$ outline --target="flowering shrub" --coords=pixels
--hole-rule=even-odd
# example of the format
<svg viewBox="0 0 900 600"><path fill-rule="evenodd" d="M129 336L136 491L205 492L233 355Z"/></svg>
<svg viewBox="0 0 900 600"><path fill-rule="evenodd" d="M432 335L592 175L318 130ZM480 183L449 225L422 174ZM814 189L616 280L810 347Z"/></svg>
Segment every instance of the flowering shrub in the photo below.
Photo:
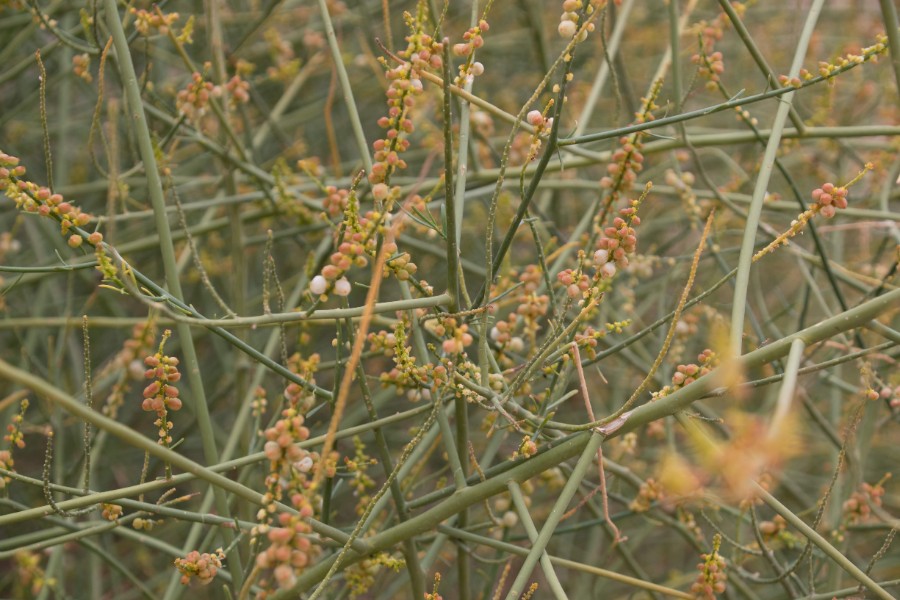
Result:
<svg viewBox="0 0 900 600"><path fill-rule="evenodd" d="M0 597L67 595L226 598L534 598L550 596L796 597L857 594L888 598L897 492L893 469L900 405L897 359L897 92L899 35L887 2L809 8L777 3L573 0L509 3L363 2L217 2L171 5L104 2L0 3L0 191L0 503ZM606 579L595 559L613 552L630 567ZM97 559L78 570L87 548Z"/></svg>

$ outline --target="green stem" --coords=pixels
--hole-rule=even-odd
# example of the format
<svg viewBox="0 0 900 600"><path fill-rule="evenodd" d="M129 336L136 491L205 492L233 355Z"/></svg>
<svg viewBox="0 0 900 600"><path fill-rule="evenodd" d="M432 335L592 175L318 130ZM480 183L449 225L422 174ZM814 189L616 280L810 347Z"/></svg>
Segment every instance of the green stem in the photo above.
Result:
<svg viewBox="0 0 900 600"><path fill-rule="evenodd" d="M103 0L107 25L113 38L120 73L135 135L144 167L150 199L153 207L167 285L171 294L179 298L183 297L166 209L163 187L157 164L152 140L143 107L140 88L128 45L115 0ZM189 325L180 323L176 327L184 355L187 377L193 398L190 404L198 422L205 461L210 465L219 461L215 440L215 435L209 414L199 364ZM215 493L217 509L222 516L230 516L227 497L218 486ZM240 550L236 549L232 559L236 567L234 571L237 575L242 572ZM225 529L223 536L226 545L230 545L234 538L234 532ZM235 582L240 587L239 577Z"/></svg>
<svg viewBox="0 0 900 600"><path fill-rule="evenodd" d="M558 524L562 518L570 501L577 491L594 459L603 440L603 436L591 433L577 463L549 514L540 533L534 542L506 596L506 600L517 600L526 589L526 585L531 576L534 567L543 554Z"/></svg>
<svg viewBox="0 0 900 600"><path fill-rule="evenodd" d="M792 88L784 94L778 107L756 182L744 232L735 283L735 289L732 302L730 350L731 356L740 356L742 352L742 342L750 273L756 238L764 199L768 191L769 183L781 141L781 134L790 110L794 93ZM789 76L793 78L798 76L812 35L825 0L815 0L809 10L804 27L797 45Z"/></svg>
<svg viewBox="0 0 900 600"><path fill-rule="evenodd" d="M372 173L372 162L359 114L357 110L352 88L343 63L343 57L329 12L326 0L318 0L318 4L323 21L326 36L332 56L333 65L336 70L356 143L358 152L365 168L368 173Z"/></svg>
<svg viewBox="0 0 900 600"><path fill-rule="evenodd" d="M532 520L528 506L522 493L520 485L514 481L509 481L508 487L516 512L532 544L536 544L539 534ZM545 576L548 581L551 590L554 596L558 600L567 600L567 596L557 576L550 559L550 555L545 551L541 552L540 562Z"/></svg>

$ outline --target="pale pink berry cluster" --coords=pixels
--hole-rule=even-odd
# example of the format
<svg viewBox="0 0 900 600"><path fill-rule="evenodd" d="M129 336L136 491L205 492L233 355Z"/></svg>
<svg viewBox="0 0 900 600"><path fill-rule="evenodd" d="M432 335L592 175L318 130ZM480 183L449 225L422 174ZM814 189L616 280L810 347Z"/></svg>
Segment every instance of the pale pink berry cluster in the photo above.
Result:
<svg viewBox="0 0 900 600"><path fill-rule="evenodd" d="M881 389L879 393L879 397L887 401L892 409L900 409L900 384L892 388L890 386L886 386Z"/></svg>
<svg viewBox="0 0 900 600"><path fill-rule="evenodd" d="M62 236L68 236L68 245L74 248L82 245L85 240L79 233L69 234L70 229L87 225L92 219L91 215L82 211L76 206L64 200L63 195L52 193L50 189L22 179L26 172L26 168L19 164L19 158L0 152L0 188L6 196L15 202L18 209L46 217L51 216L59 219ZM98 231L88 235L87 242L96 246L102 242L103 236Z"/></svg>
<svg viewBox="0 0 900 600"><path fill-rule="evenodd" d="M563 12L560 17L560 22L557 30L559 35L566 40L573 38L579 31L579 13L584 7L584 2L581 0L564 0L562 8ZM576 41L580 42L586 39L588 33L594 30L594 23L589 23L587 27L580 33ZM589 1L584 14L590 15L594 12L594 7Z"/></svg>
<svg viewBox="0 0 900 600"><path fill-rule="evenodd" d="M542 136L550 133L553 123L553 117L545 117L545 114L538 110L532 110L526 114L526 121L534 128L525 162L530 162L536 159L542 144ZM546 108L549 109L552 103Z"/></svg>
<svg viewBox="0 0 900 600"><path fill-rule="evenodd" d="M601 188L617 191L627 191L631 189L639 173L643 168L644 157L641 151L641 145L638 135L628 137L623 136L618 140L620 147L613 154L607 168L608 175L601 178L600 183Z"/></svg>
<svg viewBox="0 0 900 600"><path fill-rule="evenodd" d="M384 242L384 250L387 254L389 258L385 264L385 275L392 274L399 280L403 281L407 280L418 271L417 265L411 261L411 255L406 252L399 253L397 244L394 241Z"/></svg>
<svg viewBox="0 0 900 600"><path fill-rule="evenodd" d="M208 105L214 91L214 86L212 82L204 80L203 76L199 72L194 72L190 81L185 88L179 91L176 96L176 107L179 113L183 114L189 119L197 119L201 117L206 113Z"/></svg>
<svg viewBox="0 0 900 600"><path fill-rule="evenodd" d="M812 198L816 203L819 208L818 212L826 218L830 218L834 216L837 209L844 209L848 207L847 195L848 191L846 187L837 187L833 184L829 182L822 185L822 188L816 188L812 193ZM815 206L811 208L815 209Z"/></svg>
<svg viewBox="0 0 900 600"><path fill-rule="evenodd" d="M203 585L209 584L217 574L218 570L222 568L222 562L225 558L225 552L220 548L213 553L200 553L197 551L191 551L183 558L176 558L174 562L176 568L182 575L180 580L183 585L188 585L194 577L199 583Z"/></svg>
<svg viewBox="0 0 900 600"><path fill-rule="evenodd" d="M468 331L468 324L458 324L455 318L445 318L437 323L433 329L433 333L440 337L446 337L442 342L442 350L447 354L456 354L464 352L465 348L471 345L473 341L473 337Z"/></svg>
<svg viewBox="0 0 900 600"><path fill-rule="evenodd" d="M639 206L639 201L632 201L630 206L619 210L619 216L615 217L611 226L604 229L603 235L597 242L597 249L593 256L593 261L600 278L610 278L616 273L617 269L623 269L629 265L629 256L635 254L637 238L634 227L640 225L641 219L636 213Z"/></svg>
<svg viewBox="0 0 900 600"><path fill-rule="evenodd" d="M885 479L873 485L866 482L861 483L859 490L853 492L849 498L842 505L843 519L845 524L852 525L866 522L871 518L872 512L872 506L878 507L882 506L885 489L883 486L884 481L890 477L889 473Z"/></svg>
<svg viewBox="0 0 900 600"><path fill-rule="evenodd" d="M326 195L322 202L324 210L330 218L334 219L344 213L349 201L349 190L344 189L340 189L334 186L327 186L325 189Z"/></svg>
<svg viewBox="0 0 900 600"><path fill-rule="evenodd" d="M591 286L591 281L589 277L579 269L565 269L557 275L558 281L565 287L568 297L573 299L580 298Z"/></svg>
<svg viewBox="0 0 900 600"><path fill-rule="evenodd" d="M101 410L103 414L115 418L120 407L124 404L125 396L131 385L131 380L142 380L145 370L144 365L139 357L149 352L152 348L156 333L152 319L134 324L132 331L132 336L123 343L123 347L112 361L112 368L118 370L120 374L119 378L113 385Z"/></svg>
<svg viewBox="0 0 900 600"><path fill-rule="evenodd" d="M264 432L265 442L263 450L266 457L272 464L272 471L281 471L282 467L292 467L303 473L308 472L313 465L310 452L295 446L297 442L304 441L309 438L309 429L304 426L304 417L293 408L289 408L282 411L282 418Z"/></svg>
<svg viewBox="0 0 900 600"><path fill-rule="evenodd" d="M460 43L454 44L452 48L454 55L461 57L466 57L471 55L474 51L483 46L484 43L483 34L487 32L490 27L487 21L481 19L477 25L467 30L463 35L464 42Z"/></svg>
<svg viewBox="0 0 900 600"><path fill-rule="evenodd" d="M521 353L528 349L535 350L537 343L537 335L541 328L541 324L549 309L550 301L548 294L538 294L537 292L543 280L540 268L534 264L530 264L519 274L511 273L510 277L517 278L523 285L519 288L521 292L515 299L515 310L511 312L502 320L498 320L489 333L491 339L499 346L498 361L505 366L511 366L514 361L506 352Z"/></svg>
<svg viewBox="0 0 900 600"><path fill-rule="evenodd" d="M287 359L288 369L310 384L315 384L315 375L322 359L318 353L314 353L305 359L297 352ZM305 387L291 381L284 389L283 396L290 406L302 414L309 410L315 402L315 395Z"/></svg>
<svg viewBox="0 0 900 600"><path fill-rule="evenodd" d="M179 359L164 354L164 346L170 335L170 331L166 330L156 354L148 356L144 359L144 364L148 367L144 374L144 378L153 380L143 391L142 410L157 413L157 419L154 423L158 428L159 444L167 446L173 441L170 433L173 427L173 423L167 419L168 411L177 411L181 409L182 405L178 389L174 384L181 379L181 374L178 370Z"/></svg>
<svg viewBox="0 0 900 600"><path fill-rule="evenodd" d="M345 274L354 266L361 267L367 265L370 257L375 257L378 250L377 234L386 235L391 218L391 213L374 210L367 211L364 216L359 216L359 207L354 195L350 195L345 210L345 218L341 232L343 236L329 259L330 264L323 267L320 273L311 279L309 289L311 294L323 301L327 300L328 294L332 292L339 296L348 296L353 289ZM412 262L409 253L399 252L397 244L392 241L383 241L382 250L388 257L384 266L384 275L393 274L397 279L407 280L417 272L417 265ZM377 188L381 183L372 187Z"/></svg>
<svg viewBox="0 0 900 600"><path fill-rule="evenodd" d="M514 326L518 316L513 312L506 320L501 320L496 323L490 331L490 338L499 346L501 350L508 350L512 352L519 353L523 351L525 346L524 341L520 336L513 335L514 331Z"/></svg>
<svg viewBox="0 0 900 600"><path fill-rule="evenodd" d="M710 372L717 362L715 355L711 350L707 349L697 357L700 364L677 365L675 372L672 377L672 384L677 389L689 385Z"/></svg>
<svg viewBox="0 0 900 600"><path fill-rule="evenodd" d="M378 125L385 130L385 136L373 142L374 156L374 164L368 177L371 184L387 183L394 170L407 168L406 162L400 157L400 153L408 149L410 142L404 136L413 132L414 125L408 114L414 103L414 98L423 92L423 85L419 76L420 71L427 68L439 68L442 63L441 55L442 45L424 32L426 25L425 14L420 12L418 17L410 22L412 33L405 38L409 45L399 55L409 60L387 70L386 77L390 83L387 92L388 115L378 119Z"/></svg>
<svg viewBox="0 0 900 600"><path fill-rule="evenodd" d="M698 363L682 364L678 365L671 379L672 384L664 387L659 391L653 394L654 398L660 398L689 385L710 372L719 364L719 359L715 352L710 349L706 349L698 355Z"/></svg>
<svg viewBox="0 0 900 600"><path fill-rule="evenodd" d="M269 527L266 534L270 545L257 556L256 563L259 568L266 569L271 569L278 588L285 589L292 587L296 582L296 573L301 569L309 564L315 549L310 541L311 529L308 520L312 513L312 508L308 506L298 516L287 513L280 513L278 519L280 527Z"/></svg>
<svg viewBox="0 0 900 600"><path fill-rule="evenodd" d="M725 70L723 55L721 51L715 51L710 54L700 53L694 54L691 59L692 63L698 65L697 71L700 76L708 80L707 88L712 89L716 89L716 83L720 81L719 77Z"/></svg>
<svg viewBox="0 0 900 600"><path fill-rule="evenodd" d="M257 567L271 570L279 588L291 587L295 581L297 571L308 564L311 559L310 526L308 520L314 515L313 499L318 500L311 490L311 475L321 455L299 447L297 443L309 439L309 430L304 423L304 417L294 408L282 410L282 418L264 432L265 439L264 452L270 463L269 473L265 481L267 490L263 498L263 505L256 517L262 524L258 531L266 533L270 545L257 556ZM298 514L280 513L277 518L278 526L269 526L269 519L276 510L276 502L283 499L286 494ZM333 456L325 464L326 469L337 459Z"/></svg>
<svg viewBox="0 0 900 600"><path fill-rule="evenodd" d="M700 555L704 562L698 563L697 567L699 572L696 579L691 588L692 595L699 600L714 600L717 595L724 593L727 579L725 559L718 552L720 540L718 534L715 539L713 552Z"/></svg>
<svg viewBox="0 0 900 600"><path fill-rule="evenodd" d="M250 84L238 75L234 75L231 79L222 86L215 89L214 93L218 90L223 90L232 105L245 104L249 101L249 90Z"/></svg>

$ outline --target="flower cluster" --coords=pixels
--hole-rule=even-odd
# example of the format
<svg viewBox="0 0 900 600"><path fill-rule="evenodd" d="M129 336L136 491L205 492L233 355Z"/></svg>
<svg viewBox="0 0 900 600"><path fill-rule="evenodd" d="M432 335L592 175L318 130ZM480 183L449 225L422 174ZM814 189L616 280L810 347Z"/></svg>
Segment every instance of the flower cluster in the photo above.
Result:
<svg viewBox="0 0 900 600"><path fill-rule="evenodd" d="M484 41L482 34L488 31L490 27L487 21L481 19L477 25L467 30L463 35L463 43L454 44L452 48L454 55L461 57L470 56L474 51L483 46Z"/></svg>
<svg viewBox="0 0 900 600"><path fill-rule="evenodd" d="M821 214L827 218L833 217L838 209L843 209L847 207L848 203L847 199L848 189L857 182L870 170L874 168L874 163L866 163L863 169L853 179L843 186L836 186L829 182L814 190L811 195L814 202L811 206L792 221L790 227L764 248L754 255L754 261L782 245L787 244L788 240L798 234L816 214Z"/></svg>
<svg viewBox="0 0 900 600"><path fill-rule="evenodd" d="M636 134L630 137L624 136L618 140L620 146L612 155L612 160L607 166L608 175L601 178L600 183L601 188L613 190L613 192L626 191L630 190L637 177L637 173L642 170L644 157L640 150L642 145L639 136Z"/></svg>
<svg viewBox="0 0 900 600"><path fill-rule="evenodd" d="M835 187L832 183L827 182L820 188L816 188L812 193L812 199L817 203L813 206L819 206L818 212L827 218L832 218L835 214L837 209L844 209L848 207L847 195L848 191L846 187Z"/></svg>
<svg viewBox="0 0 900 600"><path fill-rule="evenodd" d="M176 558L174 564L177 569L182 575L180 580L183 585L189 584L192 578L196 577L200 584L205 585L209 584L222 566L222 562L225 558L225 552L220 548L213 553L200 553L196 551L192 551L187 554L185 558Z"/></svg>
<svg viewBox="0 0 900 600"><path fill-rule="evenodd" d="M329 218L334 219L343 214L348 205L349 190L344 189L340 189L334 186L327 186L325 189L326 194L324 199L322 200L323 208Z"/></svg>
<svg viewBox="0 0 900 600"><path fill-rule="evenodd" d="M717 595L725 593L727 576L725 572L726 564L725 560L719 553L721 541L721 536L717 533L713 541L713 552L700 555L703 561L697 565L699 572L697 577L691 588L691 593L699 600L714 600Z"/></svg>
<svg viewBox="0 0 900 600"><path fill-rule="evenodd" d="M375 481L366 472L368 467L378 462L366 454L364 444L359 436L354 436L353 440L355 451L354 458L344 457L345 470L349 476L349 485L357 499L357 504L355 509L357 516L362 516L371 500L370 492L375 486Z"/></svg>
<svg viewBox="0 0 900 600"><path fill-rule="evenodd" d="M900 385L892 388L889 386L882 387L879 393L879 397L888 402L890 408L895 409L900 408Z"/></svg>
<svg viewBox="0 0 900 600"><path fill-rule="evenodd" d="M721 51L715 51L708 55L699 53L692 56L692 62L698 65L698 75L708 80L707 89L716 90L716 84L720 81L719 77L725 70L723 55Z"/></svg>
<svg viewBox="0 0 900 600"><path fill-rule="evenodd" d="M431 363L420 366L416 364L416 357L412 356L406 331L407 323L401 318L392 332L381 331L376 334L370 334L368 340L374 350L383 352L385 356L392 357L396 367L380 375L380 382L385 387L393 385L400 391L406 390L406 394L409 400L414 402L424 399L430 399L430 387L447 381L447 370L445 366Z"/></svg>
<svg viewBox="0 0 900 600"><path fill-rule="evenodd" d="M164 347L172 331L166 330L155 354L148 356L144 359L144 364L148 367L144 374L144 378L153 380L143 391L142 409L148 412L156 412L158 419L153 423L158 427L159 443L166 446L171 445L172 439L170 433L173 427L173 423L167 420L168 411L177 411L181 409L183 403L179 397L179 391L174 384L180 380L181 375L178 369L179 359L164 354Z"/></svg>
<svg viewBox="0 0 900 600"><path fill-rule="evenodd" d="M407 48L398 54L409 60L387 70L386 77L390 83L387 92L388 115L378 119L378 125L385 130L385 136L373 143L375 165L368 177L371 184L388 183L393 170L406 168L406 162L398 155L409 147L409 140L404 137L414 131L414 123L407 115L414 104L414 98L424 90L419 75L420 70L440 67L442 63L441 55L442 45L424 32L427 22L424 5L421 4L415 17L406 12L405 17L411 32L406 38Z"/></svg>
<svg viewBox="0 0 900 600"><path fill-rule="evenodd" d="M597 270L596 277L603 279L610 279L616 274L617 270L626 268L629 263L629 257L635 253L637 240L635 227L640 225L641 220L637 212L643 197L630 202L628 207L622 208L614 219L611 226L605 228L602 235L597 242L597 249L593 255L593 264Z"/></svg>
<svg viewBox="0 0 900 600"><path fill-rule="evenodd" d="M562 38L569 40L579 32L579 13L585 6L583 0L564 0L562 8L564 12L560 15L560 21L557 31ZM587 27L583 30L576 41L580 42L586 39L588 33L594 30L594 23L589 23ZM585 15L590 15L594 12L594 7L589 1L585 10Z"/></svg>
<svg viewBox="0 0 900 600"><path fill-rule="evenodd" d="M300 59L296 57L293 47L290 41L282 37L278 31L274 28L265 29L263 36L268 46L268 52L274 65L267 68L267 74L269 78L276 81L287 82L294 78L299 70L301 63Z"/></svg>
<svg viewBox="0 0 900 600"><path fill-rule="evenodd" d="M8 449L0 451L0 468L10 471L14 471L14 461L12 457L12 452L14 448L21 449L25 447L24 436L21 427L24 420L24 415L29 405L29 401L25 399L20 402L20 409L19 413L12 417L11 421L7 426L7 432L4 436L4 440L8 445ZM10 478L5 476L0 476L0 489L3 489L10 482Z"/></svg>
<svg viewBox="0 0 900 600"><path fill-rule="evenodd" d="M580 298L591 287L591 280L582 270L581 266L584 262L584 255L583 251L579 251L579 267L576 269L566 269L557 274L557 280L565 287L567 296L572 299Z"/></svg>
<svg viewBox="0 0 900 600"><path fill-rule="evenodd" d="M270 463L269 473L265 481L267 491L264 495L264 507L257 513L257 519L263 524L257 531L265 534L271 544L257 556L257 565L263 569L271 569L279 587L284 588L294 584L296 570L306 566L311 559L310 527L308 520L314 513L313 503L318 501L310 488L311 480L308 476L320 459L320 455L301 448L295 444L309 438L309 430L304 424L304 418L295 407L282 410L282 418L264 432L265 439L264 452ZM268 522L276 509L276 502L281 500L287 495L298 514L280 513L277 518L279 526L270 528ZM333 473L335 456L330 456L325 467Z"/></svg>
<svg viewBox="0 0 900 600"><path fill-rule="evenodd" d="M353 266L362 267L367 265L370 257L375 257L378 251L378 238L388 234L392 216L387 210L371 210L360 216L359 201L355 193L352 189L347 197L343 221L339 229L336 251L329 256L329 264L323 267L320 273L310 280L310 293L323 301L327 299L328 294L332 292L340 296L348 296L353 288L345 275ZM384 275L393 274L398 280L407 280L417 272L417 265L412 262L408 253L399 251L396 242L382 239L382 249L388 257L384 267ZM376 184L373 188L373 193L382 188L387 189L386 184Z"/></svg>
<svg viewBox="0 0 900 600"><path fill-rule="evenodd" d="M818 68L819 73L822 77L831 78L849 67L871 61L876 62L879 56L888 52L888 40L886 35L882 33L876 36L876 43L871 46L863 48L860 54L850 53L837 59L833 62L819 61ZM805 78L811 78L807 73Z"/></svg>
<svg viewBox="0 0 900 600"><path fill-rule="evenodd" d="M155 32L165 36L170 28L179 18L179 14L175 12L166 14L159 12L150 11L143 9L137 9L132 7L130 10L131 14L135 16L135 28L142 36L148 36Z"/></svg>
<svg viewBox="0 0 900 600"><path fill-rule="evenodd" d="M629 505L629 509L637 513L649 511L654 503L662 500L664 496L663 486L652 477L642 482L639 488L638 493L634 500Z"/></svg>
<svg viewBox="0 0 900 600"><path fill-rule="evenodd" d="M26 172L26 168L19 164L19 158L0 152L0 190L3 190L6 196L15 202L18 209L43 216L53 216L59 220L62 235L66 236L73 227L82 227L88 224L92 218L88 213L83 212L76 206L64 200L63 195L52 193L50 189L22 179ZM74 248L82 245L84 239L80 234L74 233L68 237L68 245ZM102 234L95 232L88 236L87 241L96 247L102 240Z"/></svg>
<svg viewBox="0 0 900 600"><path fill-rule="evenodd" d="M664 387L651 395L656 399L666 396L682 388L687 386L712 371L719 364L719 359L715 352L709 349L706 349L698 355L698 363L680 364L676 367L676 370L671 379L672 384Z"/></svg>
<svg viewBox="0 0 900 600"><path fill-rule="evenodd" d="M542 327L540 323L549 310L550 300L549 295L537 293L543 279L538 265L530 264L519 274L511 271L509 279L517 278L522 285L519 294L515 297L516 309L506 316L505 320L498 320L491 330L489 335L499 348L498 362L505 366L510 366L514 363L505 351L520 353L527 349L532 352L538 348L537 336Z"/></svg>
<svg viewBox="0 0 900 600"><path fill-rule="evenodd" d="M263 569L272 569L274 577L279 588L283 589L292 587L296 581L296 572L310 563L314 549L310 540L311 530L308 520L312 513L312 508L301 511L301 515L293 515L289 513L280 513L278 517L279 526L267 528L266 535L270 545L256 557L256 565Z"/></svg>
<svg viewBox="0 0 900 600"><path fill-rule="evenodd" d="M473 342L473 337L468 331L468 324L458 324L455 318L446 318L433 325L431 330L436 336L445 338L442 342L441 347L444 353L452 355L464 352L466 348Z"/></svg>
<svg viewBox="0 0 900 600"><path fill-rule="evenodd" d="M403 559L381 552L372 557L366 558L348 568L345 573L350 590L350 598L366 597L370 591L374 589L376 577L385 567L397 572L406 564Z"/></svg>
<svg viewBox="0 0 900 600"><path fill-rule="evenodd" d="M287 361L287 368L308 383L315 384L315 376L322 358L315 352L305 359L299 354L295 352ZM307 388L291 381L286 387L283 394L285 399L289 402L290 406L302 414L309 410L315 402L315 397Z"/></svg>
<svg viewBox="0 0 900 600"><path fill-rule="evenodd" d="M542 144L542 135L549 134L553 124L553 117L545 117L554 103L552 101L548 103L543 112L538 110L533 110L527 113L526 120L533 128L533 134L531 135L529 149L524 162L530 162L536 159Z"/></svg>
<svg viewBox="0 0 900 600"><path fill-rule="evenodd" d="M218 86L214 89L214 93L225 94L228 98L230 103L234 106L240 104L246 104L249 100L249 90L250 84L238 75L234 75L231 79L222 86Z"/></svg>
<svg viewBox="0 0 900 600"><path fill-rule="evenodd" d="M125 341L122 348L110 363L110 371L118 371L118 376L101 410L103 414L115 419L119 409L123 404L126 393L130 387L130 380L135 379L142 379L145 371L144 365L138 357L149 352L153 345L156 333L156 328L152 318L132 326L132 337ZM108 375L105 371L102 375Z"/></svg>
<svg viewBox="0 0 900 600"><path fill-rule="evenodd" d="M73 71L76 76L82 79L87 83L91 83L93 79L90 70L90 55L86 53L75 55L72 58Z"/></svg>
<svg viewBox="0 0 900 600"><path fill-rule="evenodd" d="M870 519L872 511L871 506L882 507L882 500L885 493L884 482L891 477L888 473L883 479L874 485L864 482L860 486L859 491L854 491L848 499L842 504L843 520L843 524L848 525L852 525L866 522Z"/></svg>
<svg viewBox="0 0 900 600"><path fill-rule="evenodd" d="M179 113L184 115L190 119L197 119L201 117L206 113L209 102L215 87L212 82L204 80L203 76L198 71L192 74L191 80L186 87L178 92L176 98L176 107Z"/></svg>
<svg viewBox="0 0 900 600"><path fill-rule="evenodd" d="M604 329L599 330L590 325L575 334L574 341L585 356L591 359L595 358L596 354L596 348L598 344L598 340L604 337L610 333L622 333L623 329L631 324L631 320L626 320L611 322L606 324Z"/></svg>
<svg viewBox="0 0 900 600"><path fill-rule="evenodd" d="M108 521L116 521L123 513L123 507L120 505L109 503L101 503L101 516Z"/></svg>

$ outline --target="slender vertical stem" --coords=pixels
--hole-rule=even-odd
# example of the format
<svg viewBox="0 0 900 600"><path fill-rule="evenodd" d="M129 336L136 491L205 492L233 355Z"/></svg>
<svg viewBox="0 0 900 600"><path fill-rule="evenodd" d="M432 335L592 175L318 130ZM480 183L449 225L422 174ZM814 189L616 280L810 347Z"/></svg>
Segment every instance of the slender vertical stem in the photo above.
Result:
<svg viewBox="0 0 900 600"><path fill-rule="evenodd" d="M334 66L337 72L357 147L360 157L367 172L372 173L372 162L362 125L357 109L351 85L344 65L341 51L337 39L333 23L330 16L326 0L317 0L325 28L325 32L331 53Z"/></svg>
<svg viewBox="0 0 900 600"><path fill-rule="evenodd" d="M789 91L781 97L753 193L741 247L732 303L730 351L733 356L739 356L742 352L742 341L750 272L763 201L767 192L785 124L790 111L794 91ZM797 45L789 76L794 77L798 76L813 32L825 0L815 0L809 10L805 24Z"/></svg>
<svg viewBox="0 0 900 600"><path fill-rule="evenodd" d="M124 30L119 15L115 0L104 0L105 17L112 36L127 103L144 168L150 198L153 209L167 285L170 294L181 299L183 295L179 279L172 237L167 215L162 183L156 161L154 149L142 103L141 93ZM176 329L183 351L187 377L193 401L188 403L197 418L205 460L209 465L219 462L212 423L209 414L199 364L189 325L178 323ZM227 497L218 486L215 490L217 509L222 516L230 516ZM231 557L236 575L234 583L240 587L241 560L239 549ZM225 544L230 544L234 537L232 529L222 528Z"/></svg>
<svg viewBox="0 0 900 600"><path fill-rule="evenodd" d="M443 100L442 104L444 144L445 213L447 264L447 292L450 297L449 312L459 312L459 278L460 274L459 263L459 233L457 229L457 214L456 199L453 182L453 148L450 82L451 73L450 68L451 60L449 39L443 38Z"/></svg>
<svg viewBox="0 0 900 600"><path fill-rule="evenodd" d="M897 7L895 2L891 0L879 0L880 7L883 15L884 24L890 50L889 54L898 94L900 94L900 19L898 19Z"/></svg>

